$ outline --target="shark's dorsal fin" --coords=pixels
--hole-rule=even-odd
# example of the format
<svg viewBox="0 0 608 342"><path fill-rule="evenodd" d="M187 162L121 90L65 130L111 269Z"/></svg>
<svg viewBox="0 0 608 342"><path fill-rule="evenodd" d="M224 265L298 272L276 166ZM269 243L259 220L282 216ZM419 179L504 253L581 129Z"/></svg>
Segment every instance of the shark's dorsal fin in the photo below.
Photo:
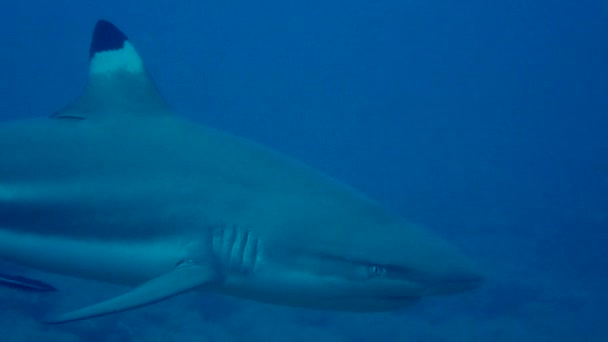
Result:
<svg viewBox="0 0 608 342"><path fill-rule="evenodd" d="M96 25L92 37L90 49L90 62L88 83L82 96L65 108L55 113L50 117L57 118L64 118L85 119L95 117L112 116L116 115L125 116L139 116L170 115L171 112L145 67L141 58L125 34L108 21L100 20Z"/></svg>

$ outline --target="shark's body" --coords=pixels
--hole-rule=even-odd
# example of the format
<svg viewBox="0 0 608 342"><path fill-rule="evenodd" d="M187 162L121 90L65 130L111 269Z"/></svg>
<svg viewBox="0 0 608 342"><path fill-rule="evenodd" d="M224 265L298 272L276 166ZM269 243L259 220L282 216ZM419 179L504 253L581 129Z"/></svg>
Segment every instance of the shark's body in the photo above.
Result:
<svg viewBox="0 0 608 342"><path fill-rule="evenodd" d="M121 311L155 302L190 289L201 289L280 304L339 310L384 310L401 307L425 295L458 292L475 287L480 279L467 260L443 240L402 220L362 194L295 161L256 144L176 117L157 93L134 49L120 31L106 21L100 21L92 38L90 83L83 97L51 117L0 124L0 258L47 271L139 287L123 296L50 320L64 322Z"/></svg>

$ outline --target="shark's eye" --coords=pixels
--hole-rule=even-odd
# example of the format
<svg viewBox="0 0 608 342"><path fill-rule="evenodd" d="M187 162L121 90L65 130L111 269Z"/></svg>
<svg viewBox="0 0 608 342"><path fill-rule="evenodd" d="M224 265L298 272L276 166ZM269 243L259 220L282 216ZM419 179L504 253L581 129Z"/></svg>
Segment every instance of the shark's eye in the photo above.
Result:
<svg viewBox="0 0 608 342"><path fill-rule="evenodd" d="M385 268L381 266L376 264L373 264L368 266L368 273L370 277L375 278L384 276L386 274L386 270Z"/></svg>

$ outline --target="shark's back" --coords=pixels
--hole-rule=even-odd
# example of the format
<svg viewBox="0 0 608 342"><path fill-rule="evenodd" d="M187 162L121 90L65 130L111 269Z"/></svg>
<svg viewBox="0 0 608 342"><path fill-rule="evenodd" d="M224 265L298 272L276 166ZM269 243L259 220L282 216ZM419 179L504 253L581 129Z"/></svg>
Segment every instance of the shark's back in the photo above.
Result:
<svg viewBox="0 0 608 342"><path fill-rule="evenodd" d="M364 198L351 189L289 158L256 144L222 132L172 117L160 118L154 117L134 120L122 118L111 120L58 118L28 120L3 125L0 129L0 160L4 166L0 169L0 222L24 229L49 231L56 227L58 234L99 234L98 228L86 223L99 214L107 224L105 234L119 238L129 234L138 235L145 229L148 236L170 234L174 228L167 224L167 220L193 220L192 224L179 227L197 227L244 221L254 229L274 229L284 217L299 218L294 209L302 211L302 215L312 210L310 202L322 205L319 201L352 198L353 203ZM121 209L131 217L138 211L155 213L146 227L136 226L127 229L122 224L117 226L114 221L131 222L120 217ZM19 224L20 219L29 222L31 213L37 213L45 224L40 226ZM71 215L81 218L72 220L73 225L58 224ZM224 222L230 216L236 222ZM75 207L75 203L82 203L82 208Z"/></svg>
<svg viewBox="0 0 608 342"><path fill-rule="evenodd" d="M4 124L0 128L0 224L10 230L65 236L112 240L159 239L186 234L198 235L222 226L237 226L264 238L270 252L275 244L289 250L291 244L308 248L340 248L342 243L350 250L352 241L364 242L374 236L384 238L393 234L401 234L402 220L357 191L297 161L253 142L185 120L175 115L159 93L139 56L124 34L107 22L101 20L96 27L91 44L89 82L83 94L72 103L49 117Z"/></svg>

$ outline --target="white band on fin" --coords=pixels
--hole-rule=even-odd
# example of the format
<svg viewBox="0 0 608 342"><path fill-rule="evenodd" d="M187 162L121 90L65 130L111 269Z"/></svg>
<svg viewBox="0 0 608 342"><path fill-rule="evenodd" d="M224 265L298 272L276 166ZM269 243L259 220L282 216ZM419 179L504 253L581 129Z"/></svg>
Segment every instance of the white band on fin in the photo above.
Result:
<svg viewBox="0 0 608 342"><path fill-rule="evenodd" d="M141 58L134 47L129 41L125 41L122 49L97 52L92 57L90 64L90 75L103 74L119 71L124 71L132 73L141 73L145 71L143 62Z"/></svg>

